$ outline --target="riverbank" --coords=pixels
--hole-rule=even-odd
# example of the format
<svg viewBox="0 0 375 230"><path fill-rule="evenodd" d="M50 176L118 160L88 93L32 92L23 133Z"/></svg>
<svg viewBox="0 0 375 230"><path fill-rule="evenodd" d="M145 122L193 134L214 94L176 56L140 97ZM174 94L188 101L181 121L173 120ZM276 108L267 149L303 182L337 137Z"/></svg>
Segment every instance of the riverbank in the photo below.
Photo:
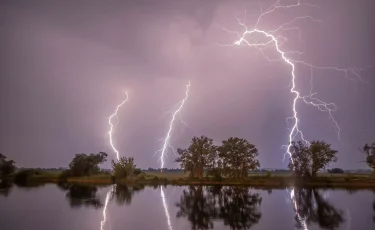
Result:
<svg viewBox="0 0 375 230"><path fill-rule="evenodd" d="M86 177L71 177L63 178L57 173L40 173L37 175L29 175L24 179L23 183L58 183L62 182L71 183L92 184L99 185L108 185L116 183L123 185L174 185L178 186L199 185L220 185L266 187L318 187L341 188L375 188L375 178L367 174L322 174L317 177L312 179L300 178L296 178L289 174L278 174L274 175L260 174L250 174L247 178L241 179L226 178L216 179L211 177L195 178L188 178L185 174L181 173L154 172L152 173L143 172L141 175L126 179L116 180L109 174L103 174Z"/></svg>

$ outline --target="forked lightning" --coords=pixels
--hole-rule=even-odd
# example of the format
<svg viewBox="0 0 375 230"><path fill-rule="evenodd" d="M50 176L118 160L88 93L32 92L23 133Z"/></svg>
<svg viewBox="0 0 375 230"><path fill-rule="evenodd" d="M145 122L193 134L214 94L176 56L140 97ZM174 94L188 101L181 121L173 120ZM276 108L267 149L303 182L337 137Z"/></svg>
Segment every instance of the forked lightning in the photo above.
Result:
<svg viewBox="0 0 375 230"><path fill-rule="evenodd" d="M190 82L190 80L186 86L185 97L179 104L179 107L173 112L172 117L172 118L169 124L169 128L167 133L164 139L162 148L161 149L157 151L157 153L160 152L161 169L165 168L164 167L164 162L165 164L164 158L167 152L167 148L170 147L171 131L172 133L174 122L175 120L177 115L179 114L185 103L188 98L189 94Z"/></svg>
<svg viewBox="0 0 375 230"><path fill-rule="evenodd" d="M262 54L265 59L271 62L276 61L282 61L291 68L291 86L290 91L294 96L292 103L292 114L294 115L286 120L294 120L288 136L288 144L286 147L286 152L289 156L293 165L294 165L293 159L291 156L291 149L292 141L299 137L302 140L309 144L299 127L300 120L298 116L297 106L297 102L300 101L313 106L324 112L327 112L335 127L339 140L340 138L340 129L332 114L336 109L336 105L333 103L328 103L321 100L316 97L317 93L313 92L312 77L312 69L331 70L342 72L347 78L350 75L357 77L361 80L359 73L361 69L345 69L334 67L320 67L301 60L296 60L288 56L288 54L304 54L298 50L286 51L281 48L283 42L289 40L283 36L277 34L277 32L284 30L293 30L298 32L299 37L301 32L299 28L293 25L293 23L299 20L308 20L316 22L323 22L307 15L297 17L292 20L285 23L272 30L265 30L260 27L263 18L269 16L276 11L297 8L304 5L310 7L319 7L315 5L307 3L302 3L298 0L297 4L285 5L281 5L280 0L278 0L264 11L262 10L253 28L249 29L241 20L237 18L238 23L246 30L242 33L230 31L225 29L228 32L237 34L239 38L229 46L238 46L243 44L256 49ZM296 82L296 75L295 71L298 64L311 68L311 77L310 81L311 87L309 94L304 95L297 89ZM308 229L304 220L298 215L298 205L295 199L294 188L290 192L290 197L293 203L294 208L301 223L304 229ZM281 58L275 60L268 57L264 51L265 47L273 46ZM264 39L260 42L256 40L260 37ZM253 37L257 35L257 39Z"/></svg>
<svg viewBox="0 0 375 230"><path fill-rule="evenodd" d="M126 99L123 101L118 105L117 106L115 112L109 117L108 122L110 126L110 129L108 133L109 137L110 144L113 150L116 154L117 161L121 157L119 156L119 152L115 147L113 143L112 134L113 136L113 130L115 125L112 122L112 118L115 117L116 117L118 121L117 113L118 111L128 100L128 94L126 91Z"/></svg>

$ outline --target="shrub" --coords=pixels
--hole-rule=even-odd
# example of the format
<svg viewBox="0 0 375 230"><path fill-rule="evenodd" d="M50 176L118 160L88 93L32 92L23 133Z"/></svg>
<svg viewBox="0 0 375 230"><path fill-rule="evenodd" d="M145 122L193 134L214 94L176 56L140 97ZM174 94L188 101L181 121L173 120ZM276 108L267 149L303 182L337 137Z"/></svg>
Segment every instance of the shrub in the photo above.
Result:
<svg viewBox="0 0 375 230"><path fill-rule="evenodd" d="M137 176L143 173L141 169L137 168L133 170L135 171L133 172L135 176Z"/></svg>
<svg viewBox="0 0 375 230"><path fill-rule="evenodd" d="M33 169L24 169L17 172L14 177L14 182L18 185L26 185L29 177L32 175L35 175L35 170Z"/></svg>
<svg viewBox="0 0 375 230"><path fill-rule="evenodd" d="M121 179L133 176L136 168L136 166L134 163L134 158L132 157L121 157L117 163L116 162L112 160L112 166L114 174L114 175L116 178L117 179Z"/></svg>
<svg viewBox="0 0 375 230"><path fill-rule="evenodd" d="M72 176L72 172L69 170L64 170L59 176L59 180L62 181L66 181L68 177Z"/></svg>

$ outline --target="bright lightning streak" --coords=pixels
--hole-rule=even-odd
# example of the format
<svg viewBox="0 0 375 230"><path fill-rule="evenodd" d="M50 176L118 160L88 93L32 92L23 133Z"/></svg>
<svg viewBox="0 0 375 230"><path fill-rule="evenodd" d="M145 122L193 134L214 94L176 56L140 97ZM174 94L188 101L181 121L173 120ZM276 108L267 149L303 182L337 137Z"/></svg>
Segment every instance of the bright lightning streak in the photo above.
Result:
<svg viewBox="0 0 375 230"><path fill-rule="evenodd" d="M113 134L114 124L112 122L112 118L115 117L118 119L117 114L118 110L128 101L128 94L126 91L126 99L123 101L118 105L117 106L115 112L110 116L108 120L108 124L110 125L110 129L108 133L109 135L110 144L113 150L116 154L117 160L119 160L119 152L115 147L113 143L112 134Z"/></svg>
<svg viewBox="0 0 375 230"><path fill-rule="evenodd" d="M296 213L298 219L302 226L304 230L308 230L308 229L305 219L300 216L297 202L295 196L295 191L293 188L290 192L290 195L291 201L293 205L293 207Z"/></svg>
<svg viewBox="0 0 375 230"><path fill-rule="evenodd" d="M107 218L106 213L108 204L109 204L111 193L113 192L114 186L112 189L108 191L106 195L105 204L104 206L102 216L103 214L103 220L101 222L101 230L104 230L104 226L106 222Z"/></svg>
<svg viewBox="0 0 375 230"><path fill-rule="evenodd" d="M262 54L265 59L271 62L276 61L283 61L291 70L291 86L290 91L294 96L292 103L292 110L293 116L286 119L292 119L293 123L288 136L288 144L286 147L286 152L289 156L292 164L294 165L294 161L291 152L292 141L296 139L298 135L301 140L308 144L310 143L305 139L303 134L299 127L300 120L298 116L297 105L297 101L302 101L307 104L315 107L323 112L327 112L335 127L339 140L340 138L340 129L337 122L332 114L332 112L336 111L336 105L333 103L328 103L321 100L316 97L317 93L313 93L312 72L313 69L328 70L332 70L344 73L347 78L351 74L362 80L359 73L362 69L345 69L334 67L319 67L300 60L295 60L287 56L287 54L304 54L299 51L284 51L281 47L283 43L282 41L287 41L288 39L275 33L281 30L297 30L300 37L300 28L292 26L295 21L306 19L315 22L323 22L307 15L294 18L293 20L283 24L275 29L267 31L259 28L262 19L278 10L295 8L303 5L318 8L318 6L307 3L302 3L298 0L296 4L286 5L285 6L280 4L280 0L277 0L276 3L267 8L264 12L261 9L261 13L252 29L248 29L244 22L243 22L237 18L238 23L246 30L243 33L235 32L223 29L230 33L238 34L239 39L229 46L238 46L243 44L256 49ZM295 72L297 63L311 68L311 77L310 81L311 87L310 94L303 96L296 86L296 74ZM294 189L290 190L290 197L298 217L304 229L308 229L304 219L299 216L298 211L298 205L295 198ZM264 53L264 49L270 45L273 45L280 57L280 59L271 59ZM259 35L266 39L262 42L258 42L253 35Z"/></svg>
<svg viewBox="0 0 375 230"><path fill-rule="evenodd" d="M162 185L161 188L161 196L162 200L165 213L167 220L167 222L169 230L173 230L172 227L171 220L170 222L170 217L167 204L166 201L165 196Z"/></svg>
<svg viewBox="0 0 375 230"><path fill-rule="evenodd" d="M164 143L162 149L156 151L161 153L160 159L161 161L161 169L164 168L164 157L167 151L168 147L171 147L170 142L171 134L173 127L174 122L176 118L176 115L180 112L189 96L190 80L186 86L185 97L182 101L181 101L179 106L173 113L172 118L170 122L168 131L165 138L164 139Z"/></svg>

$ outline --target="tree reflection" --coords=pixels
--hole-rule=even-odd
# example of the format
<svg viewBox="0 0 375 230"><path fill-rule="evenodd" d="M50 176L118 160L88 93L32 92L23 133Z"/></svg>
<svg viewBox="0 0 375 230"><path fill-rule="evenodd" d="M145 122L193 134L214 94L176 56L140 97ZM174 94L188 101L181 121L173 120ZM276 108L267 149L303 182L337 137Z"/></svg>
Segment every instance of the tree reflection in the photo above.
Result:
<svg viewBox="0 0 375 230"><path fill-rule="evenodd" d="M200 229L208 229L213 228L213 224L211 220L211 216L212 212L215 207L211 200L207 199L204 193L202 186L190 186L188 191L184 190L179 202L175 205L181 209L177 213L176 217L186 217L191 223L193 230Z"/></svg>
<svg viewBox="0 0 375 230"><path fill-rule="evenodd" d="M233 229L248 229L260 221L261 215L259 209L262 200L259 194L253 194L249 193L249 189L245 187L225 187L222 191L222 200L221 198L219 217L224 220L224 224L229 226Z"/></svg>
<svg viewBox="0 0 375 230"><path fill-rule="evenodd" d="M113 199L114 197L117 203L117 204L122 205L124 204L129 205L131 204L131 201L135 193L142 191L144 188L144 186L142 185L129 186L125 185L116 185L113 190L111 196Z"/></svg>
<svg viewBox="0 0 375 230"><path fill-rule="evenodd" d="M186 217L191 223L192 229L210 229L214 228L212 220L219 219L223 220L224 224L228 226L232 229L247 229L259 222L261 215L259 209L261 202L261 198L258 193L254 194L250 193L249 188L245 187L227 187L213 186L205 188L201 186L190 186L188 190L184 190L179 202L175 205L180 208L176 217Z"/></svg>
<svg viewBox="0 0 375 230"><path fill-rule="evenodd" d="M1 196L5 196L5 197L9 196L10 193L13 185L11 181L7 180L3 179L5 180L0 180L0 194Z"/></svg>
<svg viewBox="0 0 375 230"><path fill-rule="evenodd" d="M344 222L343 211L337 209L330 203L325 199L322 196L317 190L313 189L295 189L295 197L298 208L296 218L297 223L297 227L302 228L301 217L308 224L312 222L317 224L323 229L327 229L331 230L336 229Z"/></svg>
<svg viewBox="0 0 375 230"><path fill-rule="evenodd" d="M96 186L88 185L69 184L65 183L61 183L57 185L61 190L67 191L66 196L68 200L71 207L75 208L83 206L89 207L93 207L96 209L101 208L103 205L97 193L98 188Z"/></svg>

